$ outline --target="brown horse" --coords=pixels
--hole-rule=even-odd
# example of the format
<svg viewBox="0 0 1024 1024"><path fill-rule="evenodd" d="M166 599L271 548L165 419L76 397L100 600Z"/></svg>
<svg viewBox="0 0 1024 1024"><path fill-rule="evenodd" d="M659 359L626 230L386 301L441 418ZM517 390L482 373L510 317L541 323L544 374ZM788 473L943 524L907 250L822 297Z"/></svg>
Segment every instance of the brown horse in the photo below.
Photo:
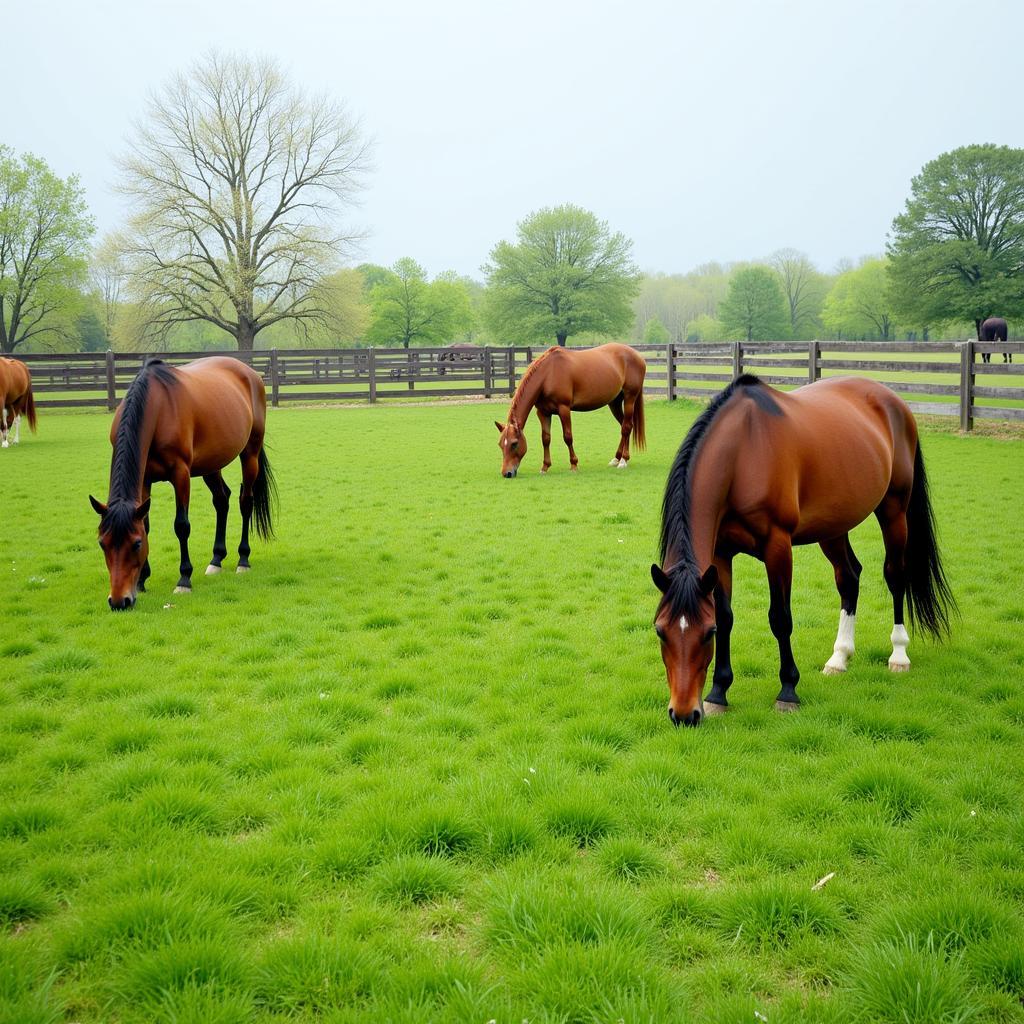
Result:
<svg viewBox="0 0 1024 1024"><path fill-rule="evenodd" d="M841 601L840 623L833 653L823 669L826 674L844 672L853 650L860 569L848 533L873 512L881 525L885 550L884 574L893 602L891 671L909 670L904 610L906 597L912 622L938 638L948 631L948 614L955 606L939 558L923 460L914 419L905 403L883 385L865 379L837 378L819 381L788 394L766 387L756 377L742 376L717 395L689 430L670 473L664 499L661 538L662 567L651 565L652 577L663 595L654 619L670 688L669 717L674 724L697 725L705 712L723 711L733 675L730 659L732 557L741 552L764 561L770 588L769 624L780 648L780 710L791 710L799 704L795 689L800 676L791 650L792 545L817 543L832 564ZM716 662L710 694L702 701L702 692L713 654Z"/></svg>
<svg viewBox="0 0 1024 1024"><path fill-rule="evenodd" d="M576 470L579 462L573 447L571 410L589 411L608 406L621 426L621 440L610 465L626 468L630 459L629 442L631 432L638 450L644 450L646 442L642 391L647 364L635 350L623 344L606 344L588 351L551 347L529 365L512 399L506 424L494 421L500 435L499 445L502 451L502 476L514 478L527 449L524 427L531 409L535 408L541 425L544 454L541 472L546 473L550 467L551 416L557 414L562 424L563 438L569 451L571 470Z"/></svg>
<svg viewBox="0 0 1024 1024"><path fill-rule="evenodd" d="M0 448L9 448L8 436L12 425L14 430L14 444L20 443L20 424L21 416L26 415L31 431L36 432L37 423L30 371L24 363L15 359L0 358Z"/></svg>
<svg viewBox="0 0 1024 1024"><path fill-rule="evenodd" d="M249 524L254 516L256 531L264 538L272 535L271 508L275 485L263 444L266 415L265 389L261 376L243 363L227 356L200 359L175 369L157 360L149 360L131 384L114 417L110 437L113 448L108 501L105 505L90 495L91 506L100 515L99 538L110 576L109 606L115 611L132 608L149 575L148 547L150 490L155 481L171 481L176 497L175 532L180 544L180 577L174 593L190 592L192 568L188 553L190 477L201 476L212 494L217 524L209 575L220 572L226 552L225 534L230 492L220 471L238 456L242 466L242 484L239 501L242 518L238 573L249 569Z"/></svg>

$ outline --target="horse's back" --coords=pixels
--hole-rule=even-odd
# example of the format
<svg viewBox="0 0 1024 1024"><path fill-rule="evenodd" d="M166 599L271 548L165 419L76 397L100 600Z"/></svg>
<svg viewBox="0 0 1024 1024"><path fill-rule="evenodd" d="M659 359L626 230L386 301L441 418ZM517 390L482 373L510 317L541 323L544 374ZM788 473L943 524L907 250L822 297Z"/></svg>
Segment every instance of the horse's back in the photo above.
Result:
<svg viewBox="0 0 1024 1024"><path fill-rule="evenodd" d="M907 404L885 386L862 378L829 378L784 394L769 388L761 396L754 395L756 424L747 451L749 471L767 488L773 488L788 499L789 513L796 543L814 542L846 531L872 513L895 482L912 481L917 432Z"/></svg>
<svg viewBox="0 0 1024 1024"><path fill-rule="evenodd" d="M552 359L552 377L560 375L559 386L567 388L572 408L581 411L593 410L609 404L626 387L638 388L642 386L646 365L642 357L629 346L617 343L609 343L592 349L573 350L561 348L549 350L548 356Z"/></svg>
<svg viewBox="0 0 1024 1024"><path fill-rule="evenodd" d="M31 387L31 374L26 365L19 360L2 357L0 361L0 399L13 403L22 399L27 395Z"/></svg>

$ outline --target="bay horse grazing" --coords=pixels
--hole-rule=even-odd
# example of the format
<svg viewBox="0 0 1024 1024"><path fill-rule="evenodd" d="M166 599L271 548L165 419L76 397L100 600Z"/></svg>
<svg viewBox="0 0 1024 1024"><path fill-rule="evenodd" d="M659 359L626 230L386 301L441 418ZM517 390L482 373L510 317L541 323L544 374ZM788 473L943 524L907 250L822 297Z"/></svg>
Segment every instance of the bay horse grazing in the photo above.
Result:
<svg viewBox="0 0 1024 1024"><path fill-rule="evenodd" d="M1008 328L1007 321L1000 317L989 317L978 326L978 340L983 342L1008 341ZM1003 352L1003 363L1012 363L1012 353ZM990 363L992 353L986 352L981 354L983 363Z"/></svg>
<svg viewBox="0 0 1024 1024"><path fill-rule="evenodd" d="M9 448L8 437L12 426L14 430L13 444L20 444L20 423L22 415L26 416L31 430L35 433L37 426L37 419L31 383L31 375L27 366L19 360L0 358L0 448Z"/></svg>
<svg viewBox="0 0 1024 1024"><path fill-rule="evenodd" d="M651 565L652 578L663 594L654 619L670 688L669 717L674 724L698 725L704 712L723 711L733 675L730 658L732 559L746 553L764 561L770 588L769 624L779 646L781 690L776 707L793 710L799 703L795 688L800 677L791 648L792 545L817 543L832 564L841 601L838 635L825 674L843 673L852 654L861 567L850 544L849 532L873 512L881 527L885 549L884 576L892 596L894 620L889 668L897 673L910 668L903 606L906 597L912 623L938 638L947 632L954 603L941 566L917 426L907 405L884 385L865 379L831 377L784 394L766 386L756 377L743 375L718 394L690 428L671 469L664 498L660 566ZM711 691L702 701L702 691L713 654L715 665Z"/></svg>
<svg viewBox="0 0 1024 1024"><path fill-rule="evenodd" d="M239 501L242 519L238 572L248 571L250 549L248 535L251 518L260 537L272 537L272 500L276 493L273 477L264 447L266 400L262 377L248 366L231 357L208 357L174 369L159 360L149 360L131 384L114 417L110 437L113 448L109 495L106 505L90 496L91 505L100 516L99 536L110 577L109 605L113 611L131 609L150 574L148 555L150 492L153 482L168 481L174 486L176 505L174 528L180 547L180 577L174 593L190 592L193 567L188 556L190 486L192 476L201 476L211 492L216 513L216 528L212 560L205 573L217 574L227 553L225 537L230 491L220 471L238 456L242 464L242 483Z"/></svg>
<svg viewBox="0 0 1024 1024"><path fill-rule="evenodd" d="M630 459L629 443L631 434L638 451L646 446L643 391L647 363L634 349L626 345L611 343L587 350L575 350L558 347L551 347L530 364L519 383L511 402L506 423L494 422L500 434L499 445L502 451L502 477L514 478L527 449L524 427L531 410L535 408L540 422L544 454L541 472L546 473L550 467L551 417L556 414L561 421L564 441L569 451L571 470L578 470L578 459L573 447L571 410L589 411L608 406L621 426L621 439L610 465L625 469Z"/></svg>

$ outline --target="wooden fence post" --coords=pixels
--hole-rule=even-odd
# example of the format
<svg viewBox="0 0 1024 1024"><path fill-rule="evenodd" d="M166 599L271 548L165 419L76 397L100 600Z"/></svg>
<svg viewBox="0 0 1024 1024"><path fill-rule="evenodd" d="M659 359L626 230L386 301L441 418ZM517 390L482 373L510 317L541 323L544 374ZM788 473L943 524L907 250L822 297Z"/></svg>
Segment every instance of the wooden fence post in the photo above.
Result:
<svg viewBox="0 0 1024 1024"><path fill-rule="evenodd" d="M674 344L670 341L666 346L666 365L667 397L669 401L676 400L676 383L674 353Z"/></svg>
<svg viewBox="0 0 1024 1024"><path fill-rule="evenodd" d="M280 384L278 362L278 350L274 347L270 352L271 395L272 397L272 407L279 407L279 392Z"/></svg>
<svg viewBox="0 0 1024 1024"><path fill-rule="evenodd" d="M115 384L115 365L114 354L112 350L108 349L105 356L106 368L107 402L108 411L114 411L117 404Z"/></svg>
<svg viewBox="0 0 1024 1024"><path fill-rule="evenodd" d="M967 341L961 345L960 402L960 430L969 433L973 428L974 368L974 341Z"/></svg>
<svg viewBox="0 0 1024 1024"><path fill-rule="evenodd" d="M820 378L820 344L817 340L808 342L808 383L813 383Z"/></svg>
<svg viewBox="0 0 1024 1024"><path fill-rule="evenodd" d="M492 363L492 351L489 345L484 349L483 358L484 388L484 396L489 399L491 396L493 372Z"/></svg>
<svg viewBox="0 0 1024 1024"><path fill-rule="evenodd" d="M513 346L507 346L509 392L510 397L514 395L516 383L515 362L515 351Z"/></svg>
<svg viewBox="0 0 1024 1024"><path fill-rule="evenodd" d="M369 402L372 404L377 401L377 386L375 356L375 348L369 347L367 351L367 363L369 383Z"/></svg>
<svg viewBox="0 0 1024 1024"><path fill-rule="evenodd" d="M743 372L743 355L742 342L736 342L733 344L732 357L732 371L734 379L740 376Z"/></svg>

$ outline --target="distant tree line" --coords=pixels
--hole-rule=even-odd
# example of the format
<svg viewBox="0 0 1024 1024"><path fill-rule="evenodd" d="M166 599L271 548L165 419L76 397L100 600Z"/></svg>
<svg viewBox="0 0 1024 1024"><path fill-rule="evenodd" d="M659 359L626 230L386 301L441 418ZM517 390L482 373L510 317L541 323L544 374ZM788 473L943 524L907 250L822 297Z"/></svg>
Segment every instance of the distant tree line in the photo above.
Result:
<svg viewBox="0 0 1024 1024"><path fill-rule="evenodd" d="M361 232L343 223L369 171L370 151L361 127L335 100L307 95L289 83L273 62L212 54L155 94L120 163L120 189L132 206L125 228L94 242L94 226L77 176L61 179L38 157L0 146L0 352L46 349L194 349L472 344L583 344L613 338L651 343L791 339L966 338L987 316L1024 317L1024 150L988 145L965 146L930 161L913 180L905 208L895 219L886 252L823 271L798 249L782 248L763 259L726 265L709 262L685 274L640 274L633 261L631 241L588 210L569 204L534 211L517 225L514 238L497 242L482 265L480 281L445 271L432 278L413 256L404 256L388 267L352 263Z"/></svg>

